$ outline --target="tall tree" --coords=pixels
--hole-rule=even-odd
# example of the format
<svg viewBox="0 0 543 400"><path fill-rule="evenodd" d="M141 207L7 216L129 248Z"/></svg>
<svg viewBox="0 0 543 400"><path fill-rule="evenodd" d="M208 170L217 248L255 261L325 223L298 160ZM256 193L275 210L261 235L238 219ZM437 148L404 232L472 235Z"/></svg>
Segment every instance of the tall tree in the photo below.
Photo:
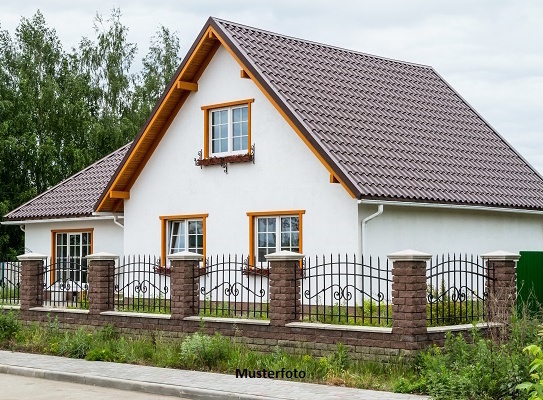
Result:
<svg viewBox="0 0 543 400"><path fill-rule="evenodd" d="M79 48L79 55L82 73L90 77L92 88L90 100L90 107L96 122L92 128L92 147L95 151L95 158L102 156L126 143L133 138L136 128L131 120L131 104L134 91L134 76L130 71L137 49L136 45L127 41L128 28L121 23L121 13L119 9L113 9L110 17L105 23L101 15L97 15L94 20L95 40L84 38L81 42Z"/></svg>
<svg viewBox="0 0 543 400"><path fill-rule="evenodd" d="M137 85L133 105L135 113L135 119L140 127L145 122L155 104L162 94L167 84L171 79L179 66L180 60L179 52L180 48L179 39L175 32L173 33L166 27L160 26L155 36L151 37L151 43L148 53L143 59L143 68L138 77Z"/></svg>
<svg viewBox="0 0 543 400"><path fill-rule="evenodd" d="M6 31L0 29L0 218L11 210L133 139L150 112L177 68L179 61L179 38L164 27L159 28L143 61L143 70L136 74L130 71L138 48L128 41L128 28L122 24L120 9L114 9L106 21L98 14L94 20L95 38L83 38L77 48L68 53L63 48L54 29L49 27L40 11L30 18L22 18L13 37ZM0 254L21 252L23 246L23 234L17 227L0 225Z"/></svg>

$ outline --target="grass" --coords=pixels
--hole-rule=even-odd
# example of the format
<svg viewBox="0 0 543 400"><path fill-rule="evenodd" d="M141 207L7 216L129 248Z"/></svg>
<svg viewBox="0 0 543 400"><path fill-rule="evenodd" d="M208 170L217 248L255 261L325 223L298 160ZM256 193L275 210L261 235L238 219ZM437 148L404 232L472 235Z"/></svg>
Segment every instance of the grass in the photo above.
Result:
<svg viewBox="0 0 543 400"><path fill-rule="evenodd" d="M234 374L237 368L252 370L304 370L307 374L303 381L378 390L392 390L405 380L410 381L414 379L416 373L412 366L401 361L396 364L386 364L374 362L359 362L351 359L346 348L340 344L333 353L325 357L315 357L308 355L290 355L277 346L271 353L264 353L252 350L236 340L216 334L212 336L199 331L182 339L172 339L153 332L139 337L121 335L111 326L95 329L81 328L74 331L62 331L56 321L52 320L46 325L22 325L17 317L17 312L0 313L0 348L17 351L40 353L67 357L173 368L188 369Z"/></svg>
<svg viewBox="0 0 543 400"><path fill-rule="evenodd" d="M250 307L248 303L237 303L225 301L218 301L206 299L200 305L200 310L198 315L202 317L214 317L237 318L242 318L262 320L269 320L269 303L254 303Z"/></svg>
<svg viewBox="0 0 543 400"><path fill-rule="evenodd" d="M135 297L125 298L120 296L115 299L115 310L121 312L135 312L140 313L163 314L171 314L171 307L170 300L160 297Z"/></svg>

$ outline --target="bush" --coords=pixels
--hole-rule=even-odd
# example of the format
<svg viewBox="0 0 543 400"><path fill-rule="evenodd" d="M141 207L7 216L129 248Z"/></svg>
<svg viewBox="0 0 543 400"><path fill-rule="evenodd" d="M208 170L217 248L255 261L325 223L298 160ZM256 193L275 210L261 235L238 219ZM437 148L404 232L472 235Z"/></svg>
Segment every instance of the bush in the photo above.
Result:
<svg viewBox="0 0 543 400"><path fill-rule="evenodd" d="M512 399L517 397L516 385L524 380L529 376L528 367L529 362L522 350L512 345L513 341L497 344L490 339L482 338L474 331L471 344L467 342L461 334L455 335L447 334L446 342L443 350L435 347L419 355L417 363L420 372L418 380L410 385L405 382L400 382L396 389L409 391L417 389L432 396L435 400L458 399Z"/></svg>
<svg viewBox="0 0 543 400"><path fill-rule="evenodd" d="M8 313L2 312L0 310L0 345L2 345L6 342L14 338L21 330L21 325L17 317L11 309Z"/></svg>
<svg viewBox="0 0 543 400"><path fill-rule="evenodd" d="M218 334L211 336L200 333L194 333L186 338L181 345L181 361L185 367L189 368L204 369L211 369L222 363L227 361L230 353L230 342L225 338Z"/></svg>
<svg viewBox="0 0 543 400"><path fill-rule="evenodd" d="M79 328L75 333L68 332L64 333L63 337L58 346L57 355L70 357L71 358L85 358L88 352L93 346L93 335L83 328Z"/></svg>

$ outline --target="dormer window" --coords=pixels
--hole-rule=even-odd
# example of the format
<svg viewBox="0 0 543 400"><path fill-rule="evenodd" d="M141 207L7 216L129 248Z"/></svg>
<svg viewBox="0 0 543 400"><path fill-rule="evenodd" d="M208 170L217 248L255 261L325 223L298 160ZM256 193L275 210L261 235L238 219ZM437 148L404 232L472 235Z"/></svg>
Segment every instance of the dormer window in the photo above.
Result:
<svg viewBox="0 0 543 400"><path fill-rule="evenodd" d="M249 154L251 146L251 104L255 99L243 100L206 106L201 107L204 112L204 160L213 157L223 157L231 155Z"/></svg>

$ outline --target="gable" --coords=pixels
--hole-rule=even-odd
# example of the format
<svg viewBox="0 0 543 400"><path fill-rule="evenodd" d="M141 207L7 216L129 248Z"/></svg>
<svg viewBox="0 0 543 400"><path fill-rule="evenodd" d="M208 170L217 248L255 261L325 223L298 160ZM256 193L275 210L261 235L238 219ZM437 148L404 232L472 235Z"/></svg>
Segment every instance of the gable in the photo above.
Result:
<svg viewBox="0 0 543 400"><path fill-rule="evenodd" d="M222 45L230 52L242 68L337 181L355 198L481 205L508 208L543 209L543 178L506 142L430 67L395 61L284 36L233 23L210 18L195 42L150 118L136 139L125 162L112 179L97 205L98 211L115 211L123 208L122 198L115 198L114 193L128 192L174 117L189 95L215 51Z"/></svg>

